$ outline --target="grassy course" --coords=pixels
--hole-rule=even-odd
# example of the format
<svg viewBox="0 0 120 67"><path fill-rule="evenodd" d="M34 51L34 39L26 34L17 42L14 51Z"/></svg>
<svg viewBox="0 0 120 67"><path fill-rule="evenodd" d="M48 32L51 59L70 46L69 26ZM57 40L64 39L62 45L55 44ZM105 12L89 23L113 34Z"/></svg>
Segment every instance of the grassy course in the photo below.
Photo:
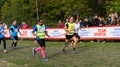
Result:
<svg viewBox="0 0 120 67"><path fill-rule="evenodd" d="M120 67L120 42L115 43L115 42L98 43L94 42L93 43L87 42L78 43L77 47L77 51L79 51L79 53L78 54L74 54L72 51L72 49L68 47L66 50L68 52L65 54L61 52L61 48L63 47L63 43L65 42L59 42L55 41L53 42L47 41L46 44L46 54L49 60L48 62L43 62L41 56L39 52L38 51L37 56L33 56L32 53L32 49L33 47L37 47L39 45L34 45L33 41L26 40L22 41L19 41L17 49L11 49L10 44L12 42L11 40L7 40L7 48L9 52L7 54L3 53L2 46L4 45L0 45L0 67Z"/></svg>

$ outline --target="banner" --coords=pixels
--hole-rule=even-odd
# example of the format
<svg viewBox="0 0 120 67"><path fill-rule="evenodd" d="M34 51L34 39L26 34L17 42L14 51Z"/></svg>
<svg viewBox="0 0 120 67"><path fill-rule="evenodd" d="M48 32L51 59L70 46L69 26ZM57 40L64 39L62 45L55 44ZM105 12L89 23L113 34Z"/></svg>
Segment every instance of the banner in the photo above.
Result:
<svg viewBox="0 0 120 67"><path fill-rule="evenodd" d="M48 28L47 30L46 28L47 34L51 37L48 37L46 36L47 39L65 39L65 35L66 33L64 29L54 28Z"/></svg>
<svg viewBox="0 0 120 67"><path fill-rule="evenodd" d="M107 39L116 40L120 40L120 27L91 27L87 28L83 28L80 30L79 31L78 35L79 34L81 38L81 40L96 39ZM46 30L48 34L50 37L47 37L46 35L46 39L55 40L65 39L65 35L66 33L64 29L58 28L47 28ZM32 31L32 29L20 29L20 30L22 34L23 35L19 35L18 33L19 38L28 38L26 39L33 38L34 40L35 36L33 36ZM7 28L5 31L6 32L5 36L6 38L10 38L9 32Z"/></svg>
<svg viewBox="0 0 120 67"><path fill-rule="evenodd" d="M21 36L18 32L18 37L21 38L35 38L35 37L32 33L32 29L20 29L20 31L22 34ZM7 29L5 29L5 36L6 38L10 38L9 30Z"/></svg>
<svg viewBox="0 0 120 67"><path fill-rule="evenodd" d="M79 30L79 34L81 37L81 39L98 39L96 40L100 39L104 39L109 40L107 39L116 40L120 40L120 27L94 27L92 28L86 28Z"/></svg>

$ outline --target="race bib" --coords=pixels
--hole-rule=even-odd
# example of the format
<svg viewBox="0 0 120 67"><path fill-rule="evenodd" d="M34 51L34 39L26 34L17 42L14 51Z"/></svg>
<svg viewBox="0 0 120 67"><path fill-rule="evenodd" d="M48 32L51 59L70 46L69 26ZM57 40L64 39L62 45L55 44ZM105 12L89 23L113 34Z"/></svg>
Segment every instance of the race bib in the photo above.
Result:
<svg viewBox="0 0 120 67"><path fill-rule="evenodd" d="M15 29L15 32L18 32L18 29Z"/></svg>
<svg viewBox="0 0 120 67"><path fill-rule="evenodd" d="M40 27L40 32L44 32L45 31L45 27Z"/></svg>

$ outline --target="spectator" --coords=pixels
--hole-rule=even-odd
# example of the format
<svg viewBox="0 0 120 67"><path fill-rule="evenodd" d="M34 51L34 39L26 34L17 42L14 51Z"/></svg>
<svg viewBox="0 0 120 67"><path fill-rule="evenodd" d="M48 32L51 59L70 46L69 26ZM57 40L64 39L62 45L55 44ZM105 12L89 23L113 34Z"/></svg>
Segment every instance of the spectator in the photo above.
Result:
<svg viewBox="0 0 120 67"><path fill-rule="evenodd" d="M90 20L89 22L88 18L85 18L84 21L84 26L87 27L92 26Z"/></svg>
<svg viewBox="0 0 120 67"><path fill-rule="evenodd" d="M114 14L115 20L115 25L119 24L118 23L118 20L119 18L117 13Z"/></svg>
<svg viewBox="0 0 120 67"><path fill-rule="evenodd" d="M115 19L114 14L112 14L111 19L111 25L115 25Z"/></svg>
<svg viewBox="0 0 120 67"><path fill-rule="evenodd" d="M99 20L97 15L95 15L92 21L92 25L94 26L98 26L99 24Z"/></svg>
<svg viewBox="0 0 120 67"><path fill-rule="evenodd" d="M110 13L107 19L107 25L109 25L110 27L111 23L111 15Z"/></svg>
<svg viewBox="0 0 120 67"><path fill-rule="evenodd" d="M8 28L6 24L4 23L3 22L3 26L5 29Z"/></svg>
<svg viewBox="0 0 120 67"><path fill-rule="evenodd" d="M28 24L25 23L27 22L22 22L22 29L27 29L28 28Z"/></svg>
<svg viewBox="0 0 120 67"><path fill-rule="evenodd" d="M64 28L64 25L60 19L58 22L58 28Z"/></svg>
<svg viewBox="0 0 120 67"><path fill-rule="evenodd" d="M117 26L120 26L120 18L118 18L118 22Z"/></svg>
<svg viewBox="0 0 120 67"><path fill-rule="evenodd" d="M81 18L79 24L80 22L80 27L83 28L84 28L84 23L82 19Z"/></svg>
<svg viewBox="0 0 120 67"><path fill-rule="evenodd" d="M78 19L79 21L80 17L79 14L78 16L77 14L76 19Z"/></svg>
<svg viewBox="0 0 120 67"><path fill-rule="evenodd" d="M69 23L69 19L67 17L65 25L66 27L66 23L67 25Z"/></svg>
<svg viewBox="0 0 120 67"><path fill-rule="evenodd" d="M99 21L99 27L105 26L104 18L101 18L100 16Z"/></svg>

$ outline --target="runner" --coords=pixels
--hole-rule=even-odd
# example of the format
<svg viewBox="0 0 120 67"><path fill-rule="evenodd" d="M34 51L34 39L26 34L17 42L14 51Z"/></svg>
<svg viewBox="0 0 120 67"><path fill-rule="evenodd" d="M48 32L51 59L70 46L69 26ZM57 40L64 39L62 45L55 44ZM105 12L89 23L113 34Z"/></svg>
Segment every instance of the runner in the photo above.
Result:
<svg viewBox="0 0 120 67"><path fill-rule="evenodd" d="M76 19L75 26L75 31L74 35L76 36L77 40L77 42L80 38L79 34L78 36L78 32L80 29L80 24L78 19ZM72 49L72 47L76 48L76 44L73 45L73 40L70 46Z"/></svg>
<svg viewBox="0 0 120 67"><path fill-rule="evenodd" d="M70 17L70 22L68 24L67 23L65 27L66 35L65 43L63 48L62 51L65 52L65 48L66 48L71 38L73 41L73 45L76 45L78 40L74 34L75 32L75 23L73 22L74 18L72 17ZM73 47L73 51L76 52L76 47Z"/></svg>
<svg viewBox="0 0 120 67"><path fill-rule="evenodd" d="M6 40L4 34L5 34L4 30L3 23L0 23L0 43L2 39L3 43L4 53L7 53L6 46Z"/></svg>
<svg viewBox="0 0 120 67"><path fill-rule="evenodd" d="M15 49L17 45L18 39L18 32L19 32L21 36L22 34L20 31L18 26L17 25L17 24L16 20L15 20L12 25L11 25L9 29L9 33L12 38L13 42L11 45L11 47Z"/></svg>
<svg viewBox="0 0 120 67"><path fill-rule="evenodd" d="M41 51L41 56L42 54L43 61L47 62L49 60L46 58L45 51L45 34L48 36L46 32L45 25L43 24L43 20L40 20L37 25L33 28L33 32L32 33L35 37L36 35L36 39L38 43L40 46L41 47L33 48L33 55L35 56L37 51ZM36 33L35 34L35 32L36 32Z"/></svg>

